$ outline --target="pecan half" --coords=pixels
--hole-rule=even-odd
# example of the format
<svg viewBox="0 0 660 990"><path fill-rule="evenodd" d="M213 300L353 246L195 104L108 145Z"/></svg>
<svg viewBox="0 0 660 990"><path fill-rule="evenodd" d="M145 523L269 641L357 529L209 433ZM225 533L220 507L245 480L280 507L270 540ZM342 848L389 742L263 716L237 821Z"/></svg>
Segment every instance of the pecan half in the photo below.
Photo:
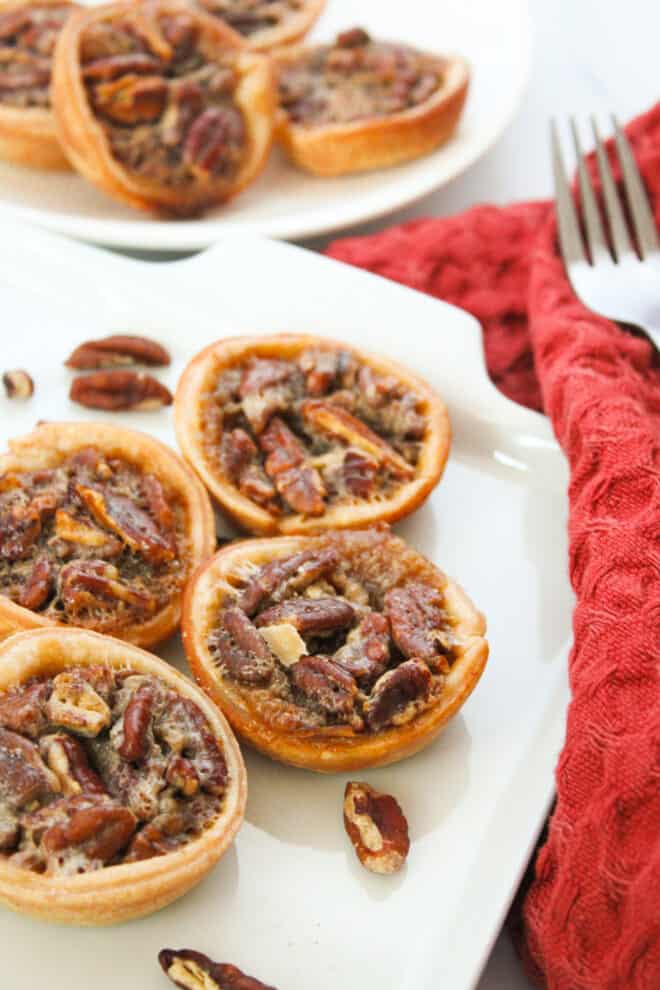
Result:
<svg viewBox="0 0 660 990"><path fill-rule="evenodd" d="M52 682L52 691L45 707L49 719L53 725L69 729L83 736L94 737L110 724L111 714L109 707L88 681L81 677L77 671L59 673Z"/></svg>
<svg viewBox="0 0 660 990"><path fill-rule="evenodd" d="M371 458L360 452L349 448L345 453L342 465L342 477L344 486L349 493L360 498L369 498L376 492L376 478L378 471L378 464Z"/></svg>
<svg viewBox="0 0 660 990"><path fill-rule="evenodd" d="M384 672L390 655L389 632L389 623L383 615L370 611L362 620L357 627L349 632L345 644L334 655L333 660L349 672L362 684L369 685Z"/></svg>
<svg viewBox="0 0 660 990"><path fill-rule="evenodd" d="M220 630L214 641L221 661L226 667L230 676L242 683L251 685L266 684L270 682L275 668L275 661L272 653L265 641L251 621L240 608L232 606L223 610L220 615Z"/></svg>
<svg viewBox="0 0 660 990"><path fill-rule="evenodd" d="M271 359L263 359L254 357L248 363L241 375L239 391L243 411L252 429L258 434L262 432L273 414L278 411L286 410L293 396L291 384L295 369L289 362Z"/></svg>
<svg viewBox="0 0 660 990"><path fill-rule="evenodd" d="M248 976L236 967L225 963L216 963L201 953L187 949L163 949L159 954L158 959L163 971L175 985L183 990L276 990L276 988L267 985L252 977Z"/></svg>
<svg viewBox="0 0 660 990"><path fill-rule="evenodd" d="M150 727L153 714L155 699L152 687L148 684L142 686L135 691L125 710L123 720L123 738L118 750L121 757L130 762L142 762L148 753L149 745L148 731Z"/></svg>
<svg viewBox="0 0 660 990"><path fill-rule="evenodd" d="M98 607L99 598L112 603L122 602L147 613L153 612L157 606L156 600L149 592L135 590L119 580L119 574L116 567L100 560L74 561L63 566L58 578L59 594L66 608L73 614L77 614L87 609Z"/></svg>
<svg viewBox="0 0 660 990"><path fill-rule="evenodd" d="M190 127L184 143L183 160L194 171L199 172L204 176L212 173L225 156L228 146L239 145L243 138L244 132L243 118L239 110L232 106L224 107L209 107L198 116Z"/></svg>
<svg viewBox="0 0 660 990"><path fill-rule="evenodd" d="M50 686L43 682L36 682L31 684L21 685L0 697L0 726L21 734L34 738L38 737L47 726L48 722L45 712L45 705L50 693Z"/></svg>
<svg viewBox="0 0 660 990"><path fill-rule="evenodd" d="M77 485L76 492L85 506L99 524L114 532L132 549L154 563L170 561L176 556L172 545L171 534L164 536L148 514L138 507L132 499L103 489Z"/></svg>
<svg viewBox="0 0 660 990"><path fill-rule="evenodd" d="M72 736L62 733L43 737L40 742L40 747L50 768L56 775L60 783L62 793L66 796L77 794L82 792L100 794L105 794L106 790L102 780L90 764L84 747L80 740Z"/></svg>
<svg viewBox="0 0 660 990"><path fill-rule="evenodd" d="M93 370L140 364L151 366L165 366L170 364L170 354L162 345L151 339L135 335L112 335L101 339L88 341L78 346L65 361L65 365L76 370Z"/></svg>
<svg viewBox="0 0 660 990"><path fill-rule="evenodd" d="M267 456L265 463L265 471L274 481L279 493L295 511L312 516L322 515L326 509L324 500L326 493L320 474L306 462L306 454L304 446L279 417L274 416L266 429L259 438L260 445Z"/></svg>
<svg viewBox="0 0 660 990"><path fill-rule="evenodd" d="M49 493L43 493L36 496L26 505L14 505L11 509L0 514L0 557L12 560L22 559L29 556L42 531L42 521L52 515L55 511L57 500L55 496Z"/></svg>
<svg viewBox="0 0 660 990"><path fill-rule="evenodd" d="M5 372L2 376L3 383L8 398L15 399L25 400L31 397L34 392L34 383L32 377L24 369L18 369Z"/></svg>
<svg viewBox="0 0 660 990"><path fill-rule="evenodd" d="M18 734L0 727L0 798L14 808L19 809L42 797L54 794L59 791L59 780L45 765L35 744Z"/></svg>
<svg viewBox="0 0 660 990"><path fill-rule="evenodd" d="M171 404L173 400L172 394L166 386L149 374L130 371L112 370L104 372L94 372L89 375L75 378L70 387L70 400L85 407L112 411L133 410L144 411L157 409Z"/></svg>
<svg viewBox="0 0 660 990"><path fill-rule="evenodd" d="M288 623L301 633L317 633L332 632L350 625L355 618L355 610L349 603L339 598L311 598L291 599L268 609L259 615L255 621L257 627L275 624L279 622Z"/></svg>
<svg viewBox="0 0 660 990"><path fill-rule="evenodd" d="M154 519L162 536L170 545L172 552L176 555L175 516L174 512L167 500L164 489L159 479L154 475L145 475L142 481L142 488L149 512Z"/></svg>
<svg viewBox="0 0 660 990"><path fill-rule="evenodd" d="M42 557L36 560L21 590L17 600L19 605L33 611L40 610L48 601L54 592L54 573L53 568L48 558Z"/></svg>
<svg viewBox="0 0 660 990"><path fill-rule="evenodd" d="M278 558L265 565L246 587L240 598L240 607L249 615L253 615L261 603L266 600L277 602L293 592L302 590L333 571L339 563L339 555L335 549L326 549L321 551L307 550L286 558Z"/></svg>
<svg viewBox="0 0 660 990"><path fill-rule="evenodd" d="M331 658L323 656L308 656L302 658L290 668L293 685L325 711L334 714L349 715L353 710L357 686L353 677Z"/></svg>
<svg viewBox="0 0 660 990"><path fill-rule="evenodd" d="M51 854L76 851L82 853L87 860L108 863L127 845L136 828L137 820L130 810L105 799L84 795L76 795L58 802L59 807L45 808L45 812L61 813L62 817L44 831L41 843L46 853Z"/></svg>
<svg viewBox="0 0 660 990"><path fill-rule="evenodd" d="M412 582L402 587L390 589L385 596L385 614L390 620L393 640L404 655L409 658L417 657L431 662L435 667L439 655L448 651L448 636L442 591L428 585Z"/></svg>
<svg viewBox="0 0 660 990"><path fill-rule="evenodd" d="M257 447L245 430L238 428L223 433L220 448L220 461L223 470L230 480L239 486L239 491L260 504L268 506L277 494L274 486L257 463Z"/></svg>
<svg viewBox="0 0 660 990"><path fill-rule="evenodd" d="M409 464L383 439L360 420L341 407L316 400L307 400L301 407L304 419L313 428L323 433L343 440L351 446L357 448L378 462L386 465L395 476L408 480L414 476L416 470Z"/></svg>
<svg viewBox="0 0 660 990"><path fill-rule="evenodd" d="M427 666L419 660L408 660L394 669L383 674L376 683L372 694L364 706L365 719L372 730L378 731L389 725L401 725L411 720L425 704L429 696L432 678Z"/></svg>
<svg viewBox="0 0 660 990"><path fill-rule="evenodd" d="M398 802L391 795L380 793L365 783L350 782L346 785L344 799L344 822L346 830L360 861L368 870L380 874L392 874L402 867L408 854L410 846L407 821Z"/></svg>

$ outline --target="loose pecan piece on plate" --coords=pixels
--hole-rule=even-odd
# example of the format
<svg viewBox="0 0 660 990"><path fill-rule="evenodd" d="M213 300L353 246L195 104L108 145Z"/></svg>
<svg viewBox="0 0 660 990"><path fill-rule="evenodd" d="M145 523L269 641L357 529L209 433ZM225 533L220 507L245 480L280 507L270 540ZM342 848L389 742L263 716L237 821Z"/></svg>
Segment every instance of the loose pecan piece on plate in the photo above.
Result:
<svg viewBox="0 0 660 990"><path fill-rule="evenodd" d="M75 348L65 362L66 366L78 370L95 370L140 364L151 366L162 366L169 365L171 360L169 353L164 347L152 339L134 335L112 335L101 339L87 341Z"/></svg>
<svg viewBox="0 0 660 990"><path fill-rule="evenodd" d="M372 872L380 874L391 874L402 868L410 848L407 821L398 802L390 795L381 793L365 783L350 782L346 785L344 799L344 822L347 833L362 865Z"/></svg>
<svg viewBox="0 0 660 990"><path fill-rule="evenodd" d="M152 376L145 373L120 370L95 372L75 378L70 386L70 399L83 407L111 411L141 411L154 410L171 404L173 400L172 395L167 387Z"/></svg>
<svg viewBox="0 0 660 990"><path fill-rule="evenodd" d="M162 949L157 958L163 970L172 982L183 990L275 990L277 989L247 975L231 964L213 962L210 958L197 951L186 949L175 950L171 949Z"/></svg>

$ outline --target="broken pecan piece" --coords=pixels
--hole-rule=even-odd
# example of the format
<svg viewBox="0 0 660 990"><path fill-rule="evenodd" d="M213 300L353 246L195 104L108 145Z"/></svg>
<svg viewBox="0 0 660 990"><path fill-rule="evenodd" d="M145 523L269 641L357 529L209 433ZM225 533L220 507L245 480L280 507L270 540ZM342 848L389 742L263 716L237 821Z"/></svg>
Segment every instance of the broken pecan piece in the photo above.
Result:
<svg viewBox="0 0 660 990"><path fill-rule="evenodd" d="M356 678L361 683L367 685L373 682L384 672L390 655L389 638L389 623L384 616L376 612L369 612L361 621L357 627L349 632L345 645L335 653L333 659Z"/></svg>
<svg viewBox="0 0 660 990"><path fill-rule="evenodd" d="M239 605L249 615L253 615L262 602L269 599L276 602L296 591L300 591L334 570L339 562L339 554L333 549L325 549L320 551L306 550L286 558L278 558L265 565L243 591Z"/></svg>
<svg viewBox="0 0 660 990"><path fill-rule="evenodd" d="M0 727L0 798L14 808L19 809L42 797L58 793L60 786L57 777L46 767L35 744L16 733Z"/></svg>
<svg viewBox="0 0 660 990"><path fill-rule="evenodd" d="M155 121L162 113L166 102L168 89L167 82L160 76L141 76L129 74L114 80L100 83L91 90L95 109L116 123L131 125Z"/></svg>
<svg viewBox="0 0 660 990"><path fill-rule="evenodd" d="M3 373L2 379L8 399L16 399L25 400L31 397L34 392L34 383L32 377L23 368L9 371Z"/></svg>
<svg viewBox="0 0 660 990"><path fill-rule="evenodd" d="M110 708L89 682L76 671L58 673L52 683L52 691L45 707L48 718L56 726L68 729L84 736L95 737L110 724L111 718Z"/></svg>
<svg viewBox="0 0 660 990"><path fill-rule="evenodd" d="M394 669L383 674L376 683L370 697L364 706L365 719L371 730L378 731L389 725L399 726L411 720L425 704L429 696L432 678L430 672L425 664L417 660L408 660Z"/></svg>
<svg viewBox="0 0 660 990"><path fill-rule="evenodd" d="M164 366L170 364L171 359L167 350L154 340L134 335L112 335L105 338L86 342L78 346L65 361L66 366L78 370L93 370L140 364L151 366Z"/></svg>
<svg viewBox="0 0 660 990"><path fill-rule="evenodd" d="M122 544L107 533L82 521L63 509L58 509L55 518L55 534L57 538L65 542L78 544L80 546L91 548L104 548L104 556L117 556L122 550Z"/></svg>
<svg viewBox="0 0 660 990"><path fill-rule="evenodd" d="M75 378L71 384L70 393L70 400L86 407L111 411L131 410L144 411L157 409L172 403L173 397L168 388L149 374L122 370L98 371Z"/></svg>
<svg viewBox="0 0 660 990"><path fill-rule="evenodd" d="M85 506L99 524L113 531L133 550L141 554L147 559L156 563L173 560L175 554L171 539L164 536L148 514L141 509L129 498L109 491L77 484L76 491Z"/></svg>
<svg viewBox="0 0 660 990"><path fill-rule="evenodd" d="M271 680L275 666L275 661L272 653L265 641L251 621L240 608L232 606L223 610L220 616L220 629L214 641L221 661L226 667L230 675L241 683L249 685L267 684Z"/></svg>
<svg viewBox="0 0 660 990"><path fill-rule="evenodd" d="M298 598L289 600L265 610L255 620L256 627L272 625L279 622L290 623L299 633L318 633L331 632L346 627L354 621L355 610L349 603L338 598Z"/></svg>
<svg viewBox="0 0 660 990"><path fill-rule="evenodd" d="M394 642L408 659L416 657L432 662L448 650L448 634L446 630L446 617L443 606L444 602L442 592L435 588L421 583L411 582L404 586L391 589L385 596L385 613L390 620Z"/></svg>
<svg viewBox="0 0 660 990"><path fill-rule="evenodd" d="M68 610L75 615L87 609L97 607L99 598L112 602L120 601L147 613L153 612L156 607L156 600L150 593L133 589L119 580L117 568L100 560L72 561L61 568L58 581L60 597Z"/></svg>
<svg viewBox="0 0 660 990"><path fill-rule="evenodd" d="M236 967L225 963L216 963L202 953L187 949L162 949L158 956L159 962L164 972L175 985L183 990L276 990L276 988L267 985L252 977L248 976Z"/></svg>
<svg viewBox="0 0 660 990"><path fill-rule="evenodd" d="M325 711L334 714L349 715L353 710L357 686L353 677L330 657L320 656L307 656L302 658L290 668L293 685Z"/></svg>
<svg viewBox="0 0 660 990"><path fill-rule="evenodd" d="M366 783L350 782L346 785L344 799L344 822L347 833L362 865L372 872L380 874L392 874L402 867L408 854L410 846L407 821L398 802L391 795L380 793Z"/></svg>
<svg viewBox="0 0 660 990"><path fill-rule="evenodd" d="M40 744L48 765L58 778L62 792L66 796L82 793L107 794L102 780L90 764L84 747L80 740L64 733L42 737Z"/></svg>
<svg viewBox="0 0 660 990"><path fill-rule="evenodd" d="M181 756L175 756L170 759L167 767L166 776L167 782L177 790L180 790L185 796L189 797L197 793L200 785L199 778L193 764L187 759Z"/></svg>
<svg viewBox="0 0 660 990"><path fill-rule="evenodd" d="M130 810L107 799L82 794L63 799L57 805L44 808L33 816L32 828L40 816L49 817L55 812L61 819L50 825L43 833L41 844L47 854L79 852L90 862L99 861L105 864L112 860L128 843L136 828L137 820Z"/></svg>
<svg viewBox="0 0 660 990"><path fill-rule="evenodd" d="M349 493L360 498L369 498L376 492L376 478L378 471L378 464L371 458L361 452L349 448L345 453L342 466L342 477L344 486Z"/></svg>
<svg viewBox="0 0 660 990"><path fill-rule="evenodd" d="M265 471L274 481L277 489L280 494L294 510L306 515L317 516L324 514L326 492L320 474L306 462L306 454L304 446L279 417L273 417L268 426L259 439L260 445L267 456L265 463Z"/></svg>
<svg viewBox="0 0 660 990"><path fill-rule="evenodd" d="M308 400L302 404L301 408L304 419L313 429L345 441L349 445L357 448L380 463L385 464L395 476L405 479L413 478L416 470L409 464L383 439L361 421L341 407L316 400Z"/></svg>
<svg viewBox="0 0 660 990"><path fill-rule="evenodd" d="M36 738L46 728L48 721L45 712L45 705L51 690L48 684L41 682L36 682L31 684L21 685L9 691L0 697L0 726L29 737Z"/></svg>
<svg viewBox="0 0 660 990"><path fill-rule="evenodd" d="M25 608L36 611L42 608L53 594L54 588L54 575L53 568L47 557L37 559L26 581L21 590L17 600L19 605Z"/></svg>
<svg viewBox="0 0 660 990"><path fill-rule="evenodd" d="M153 56L140 52L116 54L100 58L87 63L83 68L83 79L88 80L108 80L129 74L141 74L148 75L157 74L162 68L160 61Z"/></svg>

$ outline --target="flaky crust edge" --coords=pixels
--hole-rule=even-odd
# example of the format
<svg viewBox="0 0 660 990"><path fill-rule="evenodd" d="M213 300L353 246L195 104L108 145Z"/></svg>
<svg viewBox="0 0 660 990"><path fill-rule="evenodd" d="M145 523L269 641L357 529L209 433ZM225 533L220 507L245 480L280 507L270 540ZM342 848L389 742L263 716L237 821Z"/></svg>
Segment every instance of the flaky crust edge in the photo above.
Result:
<svg viewBox="0 0 660 990"><path fill-rule="evenodd" d="M22 108L7 106L0 103L0 158L22 166L47 170L69 170L71 166L58 140L54 116L51 110L37 107L31 108ZM30 0L6 0L0 4L0 15L24 7L41 6L61 6L61 0L42 0L37 4ZM72 12L76 6L72 3Z"/></svg>
<svg viewBox="0 0 660 990"><path fill-rule="evenodd" d="M423 503L442 476L451 445L451 428L446 406L429 385L397 362L330 338L295 334L273 334L264 336L231 337L216 341L197 354L185 368L177 386L174 403L174 418L177 440L182 453L230 519L248 532L261 535L317 533L331 529L359 528L381 522L393 522L411 513ZM319 518L306 518L298 514L278 519L240 493L236 487L224 479L205 456L201 421L200 394L223 368L253 353L271 357L293 357L310 347L348 350L362 362L397 378L423 398L430 424L429 436L425 443L418 463L419 471L413 480L401 485L393 497L361 505L341 505L331 509Z"/></svg>
<svg viewBox="0 0 660 990"><path fill-rule="evenodd" d="M310 30L321 14L326 4L326 0L306 0L304 7L296 14L288 19L281 27L273 28L259 32L257 40L244 39L250 50L261 52L270 52L280 47L292 45L300 40Z"/></svg>
<svg viewBox="0 0 660 990"><path fill-rule="evenodd" d="M214 512L205 489L178 454L154 438L143 433L110 423L92 422L49 422L38 425L31 433L9 441L9 451L0 456L0 474L13 470L31 470L57 463L57 458L87 446L98 446L106 455L119 456L162 479L178 493L188 509L188 537L190 544L189 574L214 552L216 541ZM139 646L152 646L164 639L178 627L180 621L182 593L146 622L128 626L121 634L121 639ZM17 604L4 595L0 595L0 640L18 631L48 627L67 628L54 621Z"/></svg>
<svg viewBox="0 0 660 990"><path fill-rule="evenodd" d="M201 187L197 184L187 192L132 176L113 156L103 127L99 124L89 104L79 68L78 50L82 32L93 22L119 16L136 6L131 2L83 8L69 19L59 37L55 52L51 96L59 141L74 168L89 181L110 195L134 208L185 216L194 215L209 207L229 200L254 180L265 166L273 139L276 92L271 60L248 50L240 36L221 21L206 14L195 6L173 0L162 0L157 7L186 13L200 21L205 32L214 35L217 43L242 50L238 67L241 78L236 93L236 102L243 111L251 144L251 152L234 180L218 179Z"/></svg>
<svg viewBox="0 0 660 990"><path fill-rule="evenodd" d="M460 655L453 665L437 703L407 723L370 736L361 736L348 730L347 734L331 736L322 732L288 733L273 729L251 711L230 681L221 678L206 646L206 638L210 623L228 585L222 578L243 559L262 565L277 556L293 554L314 544L314 538L297 536L247 540L226 546L199 568L186 589L182 621L182 638L190 666L198 683L222 710L237 733L266 756L287 764L323 773L334 773L387 765L409 757L430 744L467 700L483 673L489 655L485 619L460 586L437 569L438 579L437 586L442 590L449 613L457 622L453 630L464 642Z"/></svg>
<svg viewBox="0 0 660 990"><path fill-rule="evenodd" d="M467 97L470 73L467 61L459 56L447 57L447 75L443 86L425 102L408 110L382 118L373 118L352 123L307 127L292 123L284 110L277 111L276 140L295 164L317 176L334 177L356 172L389 167L426 155L447 141L456 129ZM277 62L281 66L305 49L294 49L278 55Z"/></svg>
<svg viewBox="0 0 660 990"><path fill-rule="evenodd" d="M46 877L12 866L0 856L0 901L14 910L45 920L89 926L114 924L154 912L181 896L202 879L229 848L243 820L247 795L247 777L239 746L224 716L193 683L166 663L140 649L113 638L79 629L43 629L14 635L0 644L0 693L34 676L55 673L66 667L106 663L114 667L157 676L177 692L195 702L206 717L222 747L229 771L230 781L221 815L201 836L174 852L141 862L109 867L90 873L69 877Z"/></svg>

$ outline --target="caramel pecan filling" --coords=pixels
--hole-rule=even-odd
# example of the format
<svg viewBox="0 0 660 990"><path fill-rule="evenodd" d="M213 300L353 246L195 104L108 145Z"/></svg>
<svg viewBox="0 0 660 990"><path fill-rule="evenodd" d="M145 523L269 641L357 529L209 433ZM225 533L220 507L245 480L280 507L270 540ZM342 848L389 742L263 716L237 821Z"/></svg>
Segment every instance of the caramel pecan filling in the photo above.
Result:
<svg viewBox="0 0 660 990"><path fill-rule="evenodd" d="M456 657L456 643L434 568L383 527L360 532L335 532L315 540L313 549L275 560L250 573L232 575L237 589L234 601L224 600L208 637L209 650L223 676L233 681L267 721L283 729L346 726L357 732L369 733L404 724L433 703L443 690L444 679Z"/></svg>
<svg viewBox="0 0 660 990"><path fill-rule="evenodd" d="M418 51L405 45L373 41L364 30L356 28L339 35L334 45L318 46L283 64L279 81L281 103L292 121L298 124L312 126L348 123L375 117L384 117L410 109L427 101L442 85L446 66L445 59Z"/></svg>
<svg viewBox="0 0 660 990"><path fill-rule="evenodd" d="M184 511L178 500L153 476L118 458L105 458L97 448L83 448L53 469L0 475L0 592L23 606L59 622L111 632L149 618L166 605L182 586L187 550Z"/></svg>
<svg viewBox="0 0 660 990"><path fill-rule="evenodd" d="M248 38L253 38L262 32L269 31L282 26L292 17L300 13L306 7L306 0L201 0L202 6L211 14L219 17L231 26L237 32Z"/></svg>
<svg viewBox="0 0 660 990"><path fill-rule="evenodd" d="M254 357L223 372L203 401L203 429L207 457L240 492L276 516L296 513L321 517L329 506L387 496L413 477L426 427L421 401L397 379L381 375L346 351L310 349L291 361Z"/></svg>
<svg viewBox="0 0 660 990"><path fill-rule="evenodd" d="M139 10L133 15L127 13L122 19L95 21L83 32L81 48L81 69L90 105L105 131L114 157L134 175L167 186L184 186L201 181L234 178L247 154L248 142L243 113L234 100L239 80L236 50L210 45L194 16L184 12L147 14Z"/></svg>
<svg viewBox="0 0 660 990"><path fill-rule="evenodd" d="M46 875L72 875L162 855L196 838L221 811L229 776L223 753L204 715L192 701L179 695L156 677L98 666L67 669L53 677L34 678L0 697L0 853L14 865Z"/></svg>
<svg viewBox="0 0 660 990"><path fill-rule="evenodd" d="M60 6L24 6L0 14L0 103L20 108L50 107L49 92L52 56L59 32L72 8L68 3Z"/></svg>

